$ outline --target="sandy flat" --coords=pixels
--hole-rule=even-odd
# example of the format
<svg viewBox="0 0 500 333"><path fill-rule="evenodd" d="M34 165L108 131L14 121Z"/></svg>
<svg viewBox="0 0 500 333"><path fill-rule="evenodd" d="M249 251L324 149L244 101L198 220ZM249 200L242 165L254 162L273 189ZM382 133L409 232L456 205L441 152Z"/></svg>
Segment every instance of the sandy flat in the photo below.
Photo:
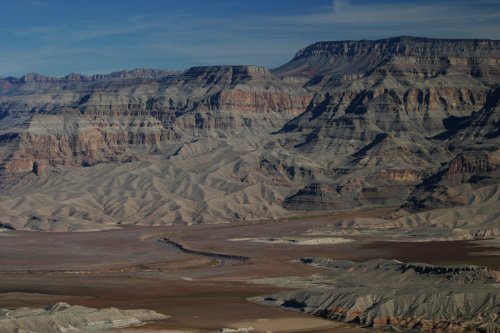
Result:
<svg viewBox="0 0 500 333"><path fill-rule="evenodd" d="M237 322L230 325L233 328L253 328L259 332L265 332L269 331L278 332L293 332L304 331L314 329L316 330L321 329L334 329L345 325L323 319L315 318L302 318L284 317L282 318L264 318L245 321Z"/></svg>
<svg viewBox="0 0 500 333"><path fill-rule="evenodd" d="M106 331L108 333L154 333L152 332L159 333L195 333L195 331L183 330L170 330L166 329L146 328L133 327L130 327L126 328L118 329Z"/></svg>
<svg viewBox="0 0 500 333"><path fill-rule="evenodd" d="M252 279L291 276L310 276L319 272L318 268L301 264L294 260L300 257L324 257L357 261L381 258L397 259L404 262L423 262L439 264L469 263L497 267L499 256L482 254L499 251L495 243L458 241L421 243L383 241L374 236L348 235L352 242L299 247L289 241L283 244L245 241L227 241L231 239L271 238L276 239L312 239L325 237L303 236L307 231L313 229L320 230L341 220L358 217L377 217L386 211L359 211L280 221L217 225L201 225L140 228L136 227L99 232L77 233L66 232L38 233L19 231L8 231L0 243L0 262L2 283L0 287L0 308L14 309L25 306L41 308L60 301L92 308L147 309L172 316L167 319L124 331L141 332L189 333L194 332L212 333L225 327L262 327L268 330L295 322L308 323L313 326L302 330L308 333L369 332L348 324L327 323L331 325L347 325L323 329L317 319L304 313L286 311L249 302L249 298L276 293L283 290L277 286L248 284ZM250 257L248 262L226 262L222 265L212 266L210 258L184 253L175 248L156 242L161 237L167 237L189 249ZM21 290L27 293L12 294ZM294 329L302 327L297 324Z"/></svg>
<svg viewBox="0 0 500 333"><path fill-rule="evenodd" d="M228 241L244 241L264 243L273 244L281 244L304 245L317 245L336 244L347 243L352 241L351 239L336 237L297 237L291 238L287 237L277 238L267 238L233 238Z"/></svg>

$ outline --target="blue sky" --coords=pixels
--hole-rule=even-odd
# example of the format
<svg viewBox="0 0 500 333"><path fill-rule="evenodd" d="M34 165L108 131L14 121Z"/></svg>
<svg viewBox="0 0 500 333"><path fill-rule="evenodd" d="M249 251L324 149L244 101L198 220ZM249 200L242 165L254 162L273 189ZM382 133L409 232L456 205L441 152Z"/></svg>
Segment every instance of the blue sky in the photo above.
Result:
<svg viewBox="0 0 500 333"><path fill-rule="evenodd" d="M237 0L0 0L0 76L20 76L28 72L36 72L48 75L60 76L73 72L90 74L142 67L179 70L198 65L225 64L254 64L276 67L290 60L298 49L320 40L375 39L403 35L449 38L481 38L500 39L500 0L412 0Z"/></svg>

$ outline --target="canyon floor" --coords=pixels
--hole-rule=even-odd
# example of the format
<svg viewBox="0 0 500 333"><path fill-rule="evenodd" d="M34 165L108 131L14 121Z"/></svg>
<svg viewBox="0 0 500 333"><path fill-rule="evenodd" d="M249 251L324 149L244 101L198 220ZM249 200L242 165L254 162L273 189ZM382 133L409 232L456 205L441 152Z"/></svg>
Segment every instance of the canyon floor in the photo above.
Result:
<svg viewBox="0 0 500 333"><path fill-rule="evenodd" d="M289 332L293 331L318 332L361 332L369 330L350 324L325 320L302 313L256 304L247 299L254 297L288 291L282 285L253 283L264 278L305 277L320 273L324 269L294 261L300 257L321 257L359 261L382 258L410 262L423 262L436 265L469 264L486 266L493 270L500 270L500 243L491 240L473 241L438 241L412 242L407 239L395 241L380 234L347 234L334 238L326 237L326 241L312 241L326 236L311 236L337 222L352 218L374 218L386 214L388 209L342 212L328 215L232 224L152 227L132 227L116 230L77 233L65 232L51 232L3 231L0 235L1 268L0 308L13 309L24 307L40 308L58 302L95 308L146 309L170 316L166 319L150 321L145 325L123 329L122 332L211 332L227 328L254 328L259 332ZM159 241L165 238L179 247Z"/></svg>

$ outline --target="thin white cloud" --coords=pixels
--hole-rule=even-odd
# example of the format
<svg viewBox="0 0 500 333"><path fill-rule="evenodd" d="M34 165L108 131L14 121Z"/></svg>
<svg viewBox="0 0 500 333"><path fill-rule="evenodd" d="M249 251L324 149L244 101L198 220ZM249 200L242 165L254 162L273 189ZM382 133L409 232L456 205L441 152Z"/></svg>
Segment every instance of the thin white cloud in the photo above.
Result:
<svg viewBox="0 0 500 333"><path fill-rule="evenodd" d="M335 13L339 13L345 8L349 6L349 4L348 0L333 0L332 6L333 8L333 12Z"/></svg>
<svg viewBox="0 0 500 333"><path fill-rule="evenodd" d="M332 11L326 11L312 14L284 17L290 23L310 25L339 24L355 24L360 26L375 25L384 25L391 26L412 23L420 23L420 24L441 22L441 24L448 22L459 23L463 25L469 25L471 20L491 20L500 18L500 11L492 11L480 6L474 9L460 1L447 1L428 3L388 2L382 3L374 2L359 4L355 4L342 0L335 0Z"/></svg>
<svg viewBox="0 0 500 333"><path fill-rule="evenodd" d="M38 26L16 29L12 27L1 27L0 33L9 33L17 36L20 42L13 46L0 48L0 74L18 74L33 70L61 75L74 71L90 71L101 68L116 68L153 66L159 68L179 69L199 64L244 63L262 64L273 67L288 61L298 49L319 40L358 39L375 39L400 35L409 35L450 38L485 38L500 39L500 0L477 0L472 6L470 1L462 0L423 1L411 2L392 0L373 1L336 0L301 15L261 15L257 13L220 17L200 17L187 12L145 14L134 13L120 21L111 22L86 20L56 23L52 25Z"/></svg>

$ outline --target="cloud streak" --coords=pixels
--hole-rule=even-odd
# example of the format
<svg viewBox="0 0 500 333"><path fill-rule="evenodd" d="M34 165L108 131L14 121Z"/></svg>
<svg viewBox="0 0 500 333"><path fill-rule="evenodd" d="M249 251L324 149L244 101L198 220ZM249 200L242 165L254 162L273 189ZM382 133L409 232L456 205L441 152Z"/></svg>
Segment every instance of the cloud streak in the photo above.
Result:
<svg viewBox="0 0 500 333"><path fill-rule="evenodd" d="M152 13L132 12L118 19L81 18L69 20L60 20L55 23L11 25L7 26L0 24L0 37L5 41L0 51L0 75L20 75L28 71L38 71L46 74L61 75L76 71L88 73L103 68L117 70L125 68L148 67L182 69L195 65L222 63L245 63L260 64L272 67L279 65L290 59L297 50L318 40L359 39L374 39L400 35L412 35L448 38L500 38L500 0L479 0L473 3L464 0L422 1L409 2L396 0L371 1L351 0L328 0L312 8L298 8L293 12L274 13L237 11L222 13L203 13L180 9Z"/></svg>
<svg viewBox="0 0 500 333"><path fill-rule="evenodd" d="M351 26L355 25L361 28L373 26L384 27L398 27L403 28L407 25L421 26L419 30L430 24L430 28L440 31L448 31L458 25L470 27L474 22L479 23L486 21L495 21L500 19L500 11L490 11L478 2L478 6L471 7L466 1L447 1L428 3L416 2L410 3L400 1L397 5L393 2L374 2L358 5L342 0L336 0L333 4L333 10L325 12L304 15L285 17L284 20L291 24L314 26L335 25L346 25ZM500 34L497 30L492 32L484 31L498 38Z"/></svg>

